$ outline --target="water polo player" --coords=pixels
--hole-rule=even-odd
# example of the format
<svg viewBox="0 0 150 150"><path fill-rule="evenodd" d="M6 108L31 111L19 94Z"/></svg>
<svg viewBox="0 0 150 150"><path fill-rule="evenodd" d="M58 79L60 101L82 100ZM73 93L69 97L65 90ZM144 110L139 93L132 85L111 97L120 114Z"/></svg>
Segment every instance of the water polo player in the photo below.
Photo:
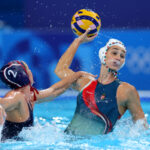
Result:
<svg viewBox="0 0 150 150"><path fill-rule="evenodd" d="M22 61L12 61L7 64L1 68L0 73L0 77L2 81L12 89L12 90L7 93L3 98L0 98L0 106L1 104L0 110L4 109L7 115L3 127L2 132L2 136L1 140L4 141L7 139L20 139L18 135L24 127L28 127L33 126L33 110L35 102L39 103L41 102L50 101L65 91L69 86L73 82L80 77L85 75L89 75L88 73L82 72L78 72L72 75L72 77L68 77L61 81L53 85L47 89L39 91L32 87L33 81L33 77L31 72L26 63ZM5 114L3 113L0 114L0 118L3 118L2 114Z"/></svg>
<svg viewBox="0 0 150 150"><path fill-rule="evenodd" d="M79 135L91 135L104 134L108 133L113 130L114 126L119 118L128 110L129 110L132 116L133 121L135 122L140 119L144 120L143 122L144 127L147 127L147 122L143 111L141 107L139 96L135 88L131 85L127 83L120 81L117 77L117 73L119 69L123 66L125 62L126 50L125 46L118 40L114 39L110 39L106 45L100 49L99 54L101 65L100 74L97 80L92 80L86 77L82 77L77 80L74 85L73 83L73 88L79 91L77 98L77 103L76 110L71 122L64 132ZM55 70L55 74L62 79L64 79L64 77L72 75L75 72L69 68L69 67L78 48L81 43L91 41L96 37L87 37L87 35L90 30L89 28L86 32L74 40L70 46L62 56L59 61Z"/></svg>

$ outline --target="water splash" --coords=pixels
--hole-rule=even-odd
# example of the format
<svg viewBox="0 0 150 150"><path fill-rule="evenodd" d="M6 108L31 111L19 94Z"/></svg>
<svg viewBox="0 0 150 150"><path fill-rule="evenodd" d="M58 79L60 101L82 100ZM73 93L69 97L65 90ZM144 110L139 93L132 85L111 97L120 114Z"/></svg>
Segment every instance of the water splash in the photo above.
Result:
<svg viewBox="0 0 150 150"><path fill-rule="evenodd" d="M43 104L45 109L40 109L42 104L38 105L38 109L37 111L41 114L35 114L35 126L29 129L24 129L19 135L24 138L24 141L17 141L9 140L4 143L1 143L0 148L1 150L5 149L6 150L10 150L13 146L13 150L25 149L29 149L33 150L38 149L46 150L53 149L90 149L99 150L99 149L103 150L107 149L112 150L128 149L132 150L143 149L150 149L150 130L143 130L142 126L143 122L140 120L134 124L131 117L129 117L129 113L126 113L117 123L113 132L105 135L91 136L81 136L67 135L63 132L66 127L70 121L72 116L70 115L75 108L66 109L70 106L74 105L75 101L71 100L65 101L64 104L61 98L61 102L59 101L53 102L46 105ZM46 106L51 112L45 112ZM63 109L60 109L62 105L63 103ZM57 105L57 111L56 108L56 103ZM41 115L44 114L44 117Z"/></svg>

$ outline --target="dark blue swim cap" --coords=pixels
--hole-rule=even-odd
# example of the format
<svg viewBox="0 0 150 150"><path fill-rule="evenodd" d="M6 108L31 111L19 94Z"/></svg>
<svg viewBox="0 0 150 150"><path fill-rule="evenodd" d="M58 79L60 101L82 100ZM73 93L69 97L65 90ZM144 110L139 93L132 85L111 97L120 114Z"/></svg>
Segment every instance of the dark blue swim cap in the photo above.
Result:
<svg viewBox="0 0 150 150"><path fill-rule="evenodd" d="M27 85L30 84L29 76L28 75L25 67L23 63L19 61L14 61L10 62L2 67L0 71L0 77L3 82L7 85L13 89L16 89Z"/></svg>

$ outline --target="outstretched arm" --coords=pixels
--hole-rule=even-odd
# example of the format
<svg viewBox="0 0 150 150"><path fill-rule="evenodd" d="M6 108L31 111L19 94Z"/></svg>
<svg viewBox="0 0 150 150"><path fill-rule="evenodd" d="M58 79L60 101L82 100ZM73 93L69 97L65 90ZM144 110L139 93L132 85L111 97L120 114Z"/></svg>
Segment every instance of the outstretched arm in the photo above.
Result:
<svg viewBox="0 0 150 150"><path fill-rule="evenodd" d="M74 40L70 46L66 51L61 57L59 60L59 61L56 67L55 72L58 77L62 79L71 75L75 72L69 68L71 63L78 48L81 43L88 42L94 39L97 35L96 35L92 37L87 37L87 35L90 30L89 28L86 32ZM74 85L77 87L79 86ZM78 88L75 89L79 90Z"/></svg>
<svg viewBox="0 0 150 150"><path fill-rule="evenodd" d="M69 88L69 86L79 78L82 76L90 76L95 77L95 76L85 72L80 71L78 72L77 72L72 75L65 78L57 83L53 85L49 88L44 90L39 91L39 94L37 94L37 101L35 102L39 103L53 100L53 99L61 94L68 88Z"/></svg>

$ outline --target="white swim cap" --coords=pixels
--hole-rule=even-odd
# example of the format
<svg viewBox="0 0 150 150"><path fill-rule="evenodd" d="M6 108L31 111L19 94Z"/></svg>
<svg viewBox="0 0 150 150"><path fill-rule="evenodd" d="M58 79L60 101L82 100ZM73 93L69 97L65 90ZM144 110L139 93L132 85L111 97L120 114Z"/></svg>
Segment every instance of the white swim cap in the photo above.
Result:
<svg viewBox="0 0 150 150"><path fill-rule="evenodd" d="M104 47L100 48L99 53L99 57L101 61L102 64L106 65L105 61L106 57L107 50L112 46L116 45L120 47L122 47L126 52L126 49L123 43L120 41L116 39L110 39ZM122 67L124 65L123 63Z"/></svg>

